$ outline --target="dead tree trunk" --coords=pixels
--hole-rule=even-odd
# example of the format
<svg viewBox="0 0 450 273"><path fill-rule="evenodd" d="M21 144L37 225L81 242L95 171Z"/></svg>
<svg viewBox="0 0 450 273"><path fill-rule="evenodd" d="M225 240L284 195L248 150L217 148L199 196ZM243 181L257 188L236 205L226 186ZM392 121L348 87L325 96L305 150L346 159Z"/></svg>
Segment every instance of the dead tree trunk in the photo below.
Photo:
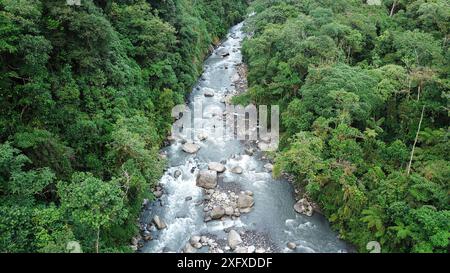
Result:
<svg viewBox="0 0 450 273"><path fill-rule="evenodd" d="M390 17L392 17L394 13L397 3L397 0L395 0L392 5L390 12Z"/></svg>
<svg viewBox="0 0 450 273"><path fill-rule="evenodd" d="M407 169L407 175L409 175L411 171L411 167L414 154L415 149L418 139L419 134L420 132L423 119L424 115L425 106L423 106L421 116L419 123L418 130L417 130L415 139L410 156L410 160Z"/></svg>

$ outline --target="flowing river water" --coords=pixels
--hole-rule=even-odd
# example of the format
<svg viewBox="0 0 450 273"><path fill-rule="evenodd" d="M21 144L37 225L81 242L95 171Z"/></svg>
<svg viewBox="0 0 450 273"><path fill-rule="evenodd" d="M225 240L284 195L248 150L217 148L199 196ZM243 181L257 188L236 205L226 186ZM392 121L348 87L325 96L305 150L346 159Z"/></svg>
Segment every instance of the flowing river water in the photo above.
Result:
<svg viewBox="0 0 450 273"><path fill-rule="evenodd" d="M236 140L225 140L218 138L209 138L203 141L197 140L200 150L194 154L185 153L182 149L183 141L173 141L171 145L163 149L169 161L169 166L160 182L164 194L156 201L146 205L141 216L141 228L152 235L152 239L146 241L138 251L147 253L162 252L233 252L227 245L227 234L232 228L242 236L242 246L250 247L250 251L269 252L347 252L351 250L346 243L338 239L337 234L331 230L327 221L324 217L316 213L311 217L296 213L293 208L295 203L294 190L291 184L284 179L273 179L271 173L263 167L268 163L261 151L255 149L254 153L245 152L252 146L248 142ZM234 83L238 76L238 67L242 62L241 45L245 35L242 30L243 22L232 28L223 43L216 48L204 64L204 72L190 96L189 103L202 101L205 117L209 114L207 109L216 108L225 109L224 98L237 90ZM208 213L205 208L210 201L205 200L205 191L196 185L196 179L200 170L208 169L208 162L221 162L226 167L226 171L218 176L218 185L213 196L217 202L224 202L243 191L251 191L255 204L249 213L241 213L239 217L235 216L205 222L205 217ZM201 247L185 249L193 235L203 236ZM166 223L166 228L158 230L151 223L156 214ZM235 165L244 169L241 175L230 171ZM206 98L204 90L214 90L214 96ZM294 242L297 247L293 250L287 247L288 242Z"/></svg>

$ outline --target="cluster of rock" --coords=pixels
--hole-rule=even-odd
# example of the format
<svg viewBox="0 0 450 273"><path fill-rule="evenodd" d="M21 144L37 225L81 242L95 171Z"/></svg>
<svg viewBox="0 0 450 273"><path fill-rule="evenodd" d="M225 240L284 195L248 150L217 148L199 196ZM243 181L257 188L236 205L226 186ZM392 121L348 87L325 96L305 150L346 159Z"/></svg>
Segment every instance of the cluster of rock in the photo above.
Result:
<svg viewBox="0 0 450 273"><path fill-rule="evenodd" d="M235 192L231 191L226 192L218 190L210 189L206 189L204 199L205 203L204 207L205 217L205 222L213 220L224 220L230 218L234 220L242 214L250 212L252 207L254 204L253 193L249 191L243 192L236 194Z"/></svg>
<svg viewBox="0 0 450 273"><path fill-rule="evenodd" d="M152 231L161 230L166 228L167 226L163 219L159 216L158 215L154 215L154 216L149 223L142 223L139 225L140 233L136 236L131 239L131 244L130 246L133 251L135 251L138 249L143 247L145 242L152 240L153 240L153 235Z"/></svg>
<svg viewBox="0 0 450 273"><path fill-rule="evenodd" d="M230 230L228 234L227 243L228 241L228 246L225 247L225 250L231 250L236 253L263 253L270 251L270 247L267 251L265 248L260 247L258 248L253 245L248 246L244 245L244 241L242 240L241 236L238 232L234 230Z"/></svg>
<svg viewBox="0 0 450 273"><path fill-rule="evenodd" d="M224 251L220 248L218 243L213 239L206 236L199 236L195 235L190 238L190 239L186 244L183 250L183 253L193 253L197 252L197 250L202 248L203 247L208 247L208 252L213 253L224 253Z"/></svg>
<svg viewBox="0 0 450 273"><path fill-rule="evenodd" d="M245 63L240 63L236 65L237 69L237 73L232 77L232 87L233 85L236 89L238 93L240 93L245 92L248 88L247 73L248 69Z"/></svg>

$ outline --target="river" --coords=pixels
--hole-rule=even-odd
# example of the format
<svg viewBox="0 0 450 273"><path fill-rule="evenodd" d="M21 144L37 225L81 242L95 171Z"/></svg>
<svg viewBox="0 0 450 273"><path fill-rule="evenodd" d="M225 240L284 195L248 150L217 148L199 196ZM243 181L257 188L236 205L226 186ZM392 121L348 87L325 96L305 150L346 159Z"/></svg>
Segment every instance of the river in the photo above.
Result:
<svg viewBox="0 0 450 273"><path fill-rule="evenodd" d="M182 141L175 141L163 150L169 160L169 166L160 182L164 195L156 201L147 205L142 214L141 221L153 238L145 242L138 251L147 253L162 252L233 252L227 245L227 233L232 229L240 233L243 242L239 244L250 251L265 252L349 252L349 246L338 238L336 233L331 230L328 221L321 215L316 213L311 217L296 213L293 208L295 203L293 186L284 179L275 180L263 166L268 163L263 153L255 149L254 153L244 152L252 146L244 141L209 138L204 141L196 140L201 149L195 154L189 154L182 151ZM226 38L214 51L204 63L204 72L188 99L191 106L194 101L203 103L203 109L212 108L225 109L224 98L233 93L238 67L242 62L241 45L245 35L242 30L243 22L231 28ZM243 191L250 191L254 199L254 205L249 213L242 213L216 220L205 222L205 216L209 213L205 207L210 202L228 203ZM222 162L227 170L218 176L218 185L210 199L205 201L205 191L196 185L196 179L200 170L207 169L209 162ZM156 214L165 222L167 227L161 230L150 224ZM188 247L190 238L195 235L203 236L196 248ZM244 170L241 175L229 171L237 165ZM214 90L214 96L206 98L204 90ZM286 246L290 241L297 246L293 250ZM204 113L206 117L210 113Z"/></svg>

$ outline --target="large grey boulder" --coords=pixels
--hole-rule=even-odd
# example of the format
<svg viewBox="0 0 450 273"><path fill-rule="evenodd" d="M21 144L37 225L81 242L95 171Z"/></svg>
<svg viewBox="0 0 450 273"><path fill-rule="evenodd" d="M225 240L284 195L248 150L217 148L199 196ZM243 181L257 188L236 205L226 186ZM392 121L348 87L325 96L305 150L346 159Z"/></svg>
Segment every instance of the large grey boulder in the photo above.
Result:
<svg viewBox="0 0 450 273"><path fill-rule="evenodd" d="M217 172L215 171L207 170L203 170L199 172L199 173L196 180L196 185L205 189L214 189L217 185Z"/></svg>
<svg viewBox="0 0 450 273"><path fill-rule="evenodd" d="M153 222L157 228L157 229L162 230L160 229L165 229L167 227L164 221L157 215L156 214L153 218Z"/></svg>
<svg viewBox="0 0 450 273"><path fill-rule="evenodd" d="M229 234L228 235L228 245L229 245L231 249L237 249L235 248L243 242L241 238L241 237L238 232L234 230L230 230Z"/></svg>
<svg viewBox="0 0 450 273"><path fill-rule="evenodd" d="M213 97L214 95L214 90L210 88L205 88L204 95L206 97Z"/></svg>
<svg viewBox="0 0 450 273"><path fill-rule="evenodd" d="M297 247L295 243L291 242L289 242L288 244L287 242L287 247L292 250L296 249L296 247Z"/></svg>
<svg viewBox="0 0 450 273"><path fill-rule="evenodd" d="M182 146L183 151L190 154L194 154L198 152L200 148L200 146L196 144L192 143L188 143L190 142L186 143Z"/></svg>
<svg viewBox="0 0 450 273"><path fill-rule="evenodd" d="M240 193L242 194L239 194L237 204L238 208L243 209L252 207L254 204L254 199L253 197L248 195L244 193Z"/></svg>
<svg viewBox="0 0 450 273"><path fill-rule="evenodd" d="M231 171L233 173L237 174L241 174L243 173L243 169L241 167L237 166L236 166L232 168Z"/></svg>
<svg viewBox="0 0 450 273"><path fill-rule="evenodd" d="M210 213L210 217L215 220L222 218L225 214L225 209L223 207L217 206L215 208L214 206Z"/></svg>
<svg viewBox="0 0 450 273"><path fill-rule="evenodd" d="M314 211L312 206L308 201L306 198L301 198L294 206L294 210L298 213L303 214L308 216L312 216Z"/></svg>
<svg viewBox="0 0 450 273"><path fill-rule="evenodd" d="M210 162L208 165L209 170L216 171L218 173L220 173L224 172L226 168L225 167L223 164L216 162Z"/></svg>

